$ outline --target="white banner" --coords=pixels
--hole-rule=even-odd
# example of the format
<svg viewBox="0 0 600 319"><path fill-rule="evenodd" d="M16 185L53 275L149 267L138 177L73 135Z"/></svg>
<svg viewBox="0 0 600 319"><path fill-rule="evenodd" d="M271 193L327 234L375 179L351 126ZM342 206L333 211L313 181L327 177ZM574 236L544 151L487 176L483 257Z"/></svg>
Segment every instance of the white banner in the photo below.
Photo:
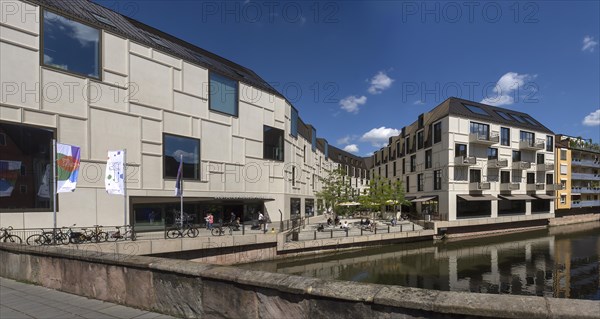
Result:
<svg viewBox="0 0 600 319"><path fill-rule="evenodd" d="M124 167L124 150L118 151L108 151L108 159L106 167L105 189L108 194L119 195L124 195L124 189L125 185L124 180L125 176Z"/></svg>

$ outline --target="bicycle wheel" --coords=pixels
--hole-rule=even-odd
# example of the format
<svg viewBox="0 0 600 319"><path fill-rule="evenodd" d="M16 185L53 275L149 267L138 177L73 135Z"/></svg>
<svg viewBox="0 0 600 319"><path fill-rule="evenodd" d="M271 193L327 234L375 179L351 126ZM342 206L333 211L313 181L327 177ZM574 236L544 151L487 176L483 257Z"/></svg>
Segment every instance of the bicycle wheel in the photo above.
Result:
<svg viewBox="0 0 600 319"><path fill-rule="evenodd" d="M108 239L108 233L101 231L103 232L99 232L94 238L96 242L106 242Z"/></svg>
<svg viewBox="0 0 600 319"><path fill-rule="evenodd" d="M232 235L233 233L233 228L232 227L228 227L228 231L229 235Z"/></svg>
<svg viewBox="0 0 600 319"><path fill-rule="evenodd" d="M189 228L187 231L187 236L193 238L197 237L199 233L199 230L196 228Z"/></svg>
<svg viewBox="0 0 600 319"><path fill-rule="evenodd" d="M211 230L211 234L214 236L218 236L222 235L222 231L218 228L214 228Z"/></svg>
<svg viewBox="0 0 600 319"><path fill-rule="evenodd" d="M36 234L29 236L26 240L26 244L28 245L32 245L36 246L43 245L46 243L46 238L44 235L40 234Z"/></svg>
<svg viewBox="0 0 600 319"><path fill-rule="evenodd" d="M111 242L115 242L119 240L121 237L120 231L116 231L107 234L107 241Z"/></svg>
<svg viewBox="0 0 600 319"><path fill-rule="evenodd" d="M172 230L167 231L167 238L173 239L175 238L179 238L181 235L180 231L176 229L172 229Z"/></svg>
<svg viewBox="0 0 600 319"><path fill-rule="evenodd" d="M130 240L135 241L136 239L134 232L131 230L127 230L122 238L124 240Z"/></svg>
<svg viewBox="0 0 600 319"><path fill-rule="evenodd" d="M22 240L19 236L15 235L9 235L2 240L5 242L21 244L22 242Z"/></svg>

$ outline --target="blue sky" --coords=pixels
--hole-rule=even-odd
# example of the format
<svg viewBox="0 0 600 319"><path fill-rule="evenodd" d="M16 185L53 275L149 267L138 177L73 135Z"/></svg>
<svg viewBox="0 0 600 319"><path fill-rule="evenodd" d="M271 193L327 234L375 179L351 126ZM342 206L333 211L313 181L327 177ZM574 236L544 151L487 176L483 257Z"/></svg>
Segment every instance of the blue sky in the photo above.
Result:
<svg viewBox="0 0 600 319"><path fill-rule="evenodd" d="M326 138L331 144L363 156L381 147L388 137L450 96L456 96L529 113L556 133L600 139L600 1L566 1L520 2L514 1L482 2L345 1L341 2L291 1L287 2L233 1L134 1L96 0L104 5L254 70L288 98L300 112L301 119L317 128L319 136Z"/></svg>

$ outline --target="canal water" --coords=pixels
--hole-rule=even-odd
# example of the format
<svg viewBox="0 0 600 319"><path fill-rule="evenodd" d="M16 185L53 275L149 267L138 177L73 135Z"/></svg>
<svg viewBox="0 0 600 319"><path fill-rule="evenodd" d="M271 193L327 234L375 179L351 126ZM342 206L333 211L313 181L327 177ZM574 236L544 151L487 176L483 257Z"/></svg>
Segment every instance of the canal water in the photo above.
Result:
<svg viewBox="0 0 600 319"><path fill-rule="evenodd" d="M544 296L564 298L600 300L600 222L586 223L504 235L434 244L430 242L424 243L398 244L302 258L293 258L239 265L244 268L321 278L452 291Z"/></svg>

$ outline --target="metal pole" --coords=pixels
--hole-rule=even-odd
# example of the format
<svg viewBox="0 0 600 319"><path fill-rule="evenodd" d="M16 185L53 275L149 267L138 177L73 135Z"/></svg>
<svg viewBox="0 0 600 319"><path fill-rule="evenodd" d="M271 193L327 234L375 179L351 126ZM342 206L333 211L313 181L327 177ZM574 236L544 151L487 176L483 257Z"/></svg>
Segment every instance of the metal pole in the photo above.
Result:
<svg viewBox="0 0 600 319"><path fill-rule="evenodd" d="M183 230L183 215L184 217L183 208L183 156L181 153L180 158L180 164L182 168L182 171L180 183L180 213L181 227L182 232Z"/></svg>
<svg viewBox="0 0 600 319"><path fill-rule="evenodd" d="M124 149L123 152L123 186L124 206L124 232L125 232L127 224L127 168L126 153L126 149Z"/></svg>
<svg viewBox="0 0 600 319"><path fill-rule="evenodd" d="M56 163L57 159L56 150L57 145L56 144L56 139L52 139L53 151L53 184L52 188L53 194L53 236L53 244L56 244L56 238L57 218L57 179L56 168L57 170Z"/></svg>

